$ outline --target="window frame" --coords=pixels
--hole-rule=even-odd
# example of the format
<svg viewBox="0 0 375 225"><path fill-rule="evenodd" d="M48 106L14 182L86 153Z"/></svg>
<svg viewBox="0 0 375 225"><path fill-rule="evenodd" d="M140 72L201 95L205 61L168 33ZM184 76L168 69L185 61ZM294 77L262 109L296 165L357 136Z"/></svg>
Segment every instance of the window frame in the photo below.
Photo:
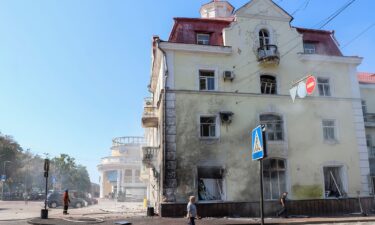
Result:
<svg viewBox="0 0 375 225"><path fill-rule="evenodd" d="M303 42L304 55L305 54L316 54L316 43L312 42ZM313 46L313 48L307 48L308 45Z"/></svg>
<svg viewBox="0 0 375 225"><path fill-rule="evenodd" d="M287 159L281 158L268 158L265 160L269 161L269 165L270 165L269 169L265 170L264 167L262 173L263 179L265 182L265 186L264 184L263 191L266 192L265 189L265 188L267 184L266 182L267 182L264 175L266 171L268 173L270 197L271 198L267 198L267 193L265 193L265 200L275 200L279 199L279 198L284 191L287 191L288 187L288 181L287 174L288 168ZM272 188L273 186L271 180L272 172L276 172L277 174L277 181L278 191L279 193L277 197L275 198L273 198L272 193L273 192ZM280 172L284 172L284 178L285 190L282 190L281 187L280 176ZM276 168L272 168L271 165L271 160L276 160ZM284 165L284 168L279 168L279 161L283 161Z"/></svg>
<svg viewBox="0 0 375 225"><path fill-rule="evenodd" d="M201 45L210 45L211 34L209 33L203 33L197 32L196 35L196 44ZM201 37L204 36L208 37L207 41L206 39L203 40L198 37L201 36ZM199 42L201 41L202 43Z"/></svg>
<svg viewBox="0 0 375 225"><path fill-rule="evenodd" d="M220 136L220 122L219 115L213 114L199 114L198 117L198 135L199 139L206 140L211 140L218 139ZM201 133L202 132L201 128L202 124L201 123L201 118L204 117L210 117L215 118L215 136L202 136Z"/></svg>
<svg viewBox="0 0 375 225"><path fill-rule="evenodd" d="M134 183L133 180L133 170L131 169L124 169L123 178L123 183L125 184ZM130 171L131 176L130 174L130 176L125 173L128 171ZM130 182L126 182L128 181L130 180ZM129 178L131 179L126 179Z"/></svg>
<svg viewBox="0 0 375 225"><path fill-rule="evenodd" d="M225 171L225 168L219 165L213 164L214 165L208 164L210 165L200 165L196 167L196 174L197 190L199 193L199 187L200 179L210 179L218 181L220 180L221 186L222 190L221 188L222 195L220 195L221 199L211 200L206 200L200 199L200 198L199 194L197 197L198 201L207 203L212 202L222 202L226 200L227 198L227 190L226 183L227 185L226 178L223 174L221 178L211 178L199 176L199 170L208 169L219 169Z"/></svg>
<svg viewBox="0 0 375 225"><path fill-rule="evenodd" d="M260 74L259 78L260 86L260 93L263 95L278 95L278 81L276 76L268 74ZM262 90L262 77L265 77L266 76L274 78L275 84L274 90L275 89L274 93L263 93Z"/></svg>
<svg viewBox="0 0 375 225"><path fill-rule="evenodd" d="M341 191L342 193L342 197L346 197L348 193L349 188L348 181L348 176L347 171L348 169L346 165L342 163L338 162L330 162L328 163L324 163L321 168L322 182L322 187L323 191L322 195L323 199L336 199L336 197L327 197L326 194L324 170L324 168L331 167L339 168L341 170L339 171L341 178L340 176L342 187Z"/></svg>
<svg viewBox="0 0 375 225"><path fill-rule="evenodd" d="M265 124L266 126L266 139L271 143L284 142L285 140L286 135L285 130L285 121L282 115L274 113L262 113L260 114L259 115L259 120L260 124ZM275 137L277 137L278 130L276 130L276 123L274 122L272 123L275 129L274 129L273 133L274 139L272 140L269 139L269 134L267 131L268 126L267 125L271 123L264 123L266 122L261 120L261 116L266 116L266 115L279 117L281 122L282 123L279 123L281 131L282 138L280 139L275 139ZM270 120L269 122L271 122Z"/></svg>
<svg viewBox="0 0 375 225"><path fill-rule="evenodd" d="M325 118L321 120L322 132L323 143L334 144L338 142L338 126L337 121L338 120L334 119ZM326 128L333 128L334 139L325 139L324 130ZM328 121L333 122L334 126L326 126L324 125L324 121Z"/></svg>
<svg viewBox="0 0 375 225"><path fill-rule="evenodd" d="M318 93L320 97L332 97L333 95L333 91L331 79L326 77L317 77L317 83ZM324 87L326 87L324 86L328 85L329 91L329 95L327 95ZM327 80L327 83L321 83L320 84L319 79L322 79ZM320 85L323 85L323 95L320 91Z"/></svg>
<svg viewBox="0 0 375 225"><path fill-rule="evenodd" d="M216 69L202 68L203 69L198 69L198 90L201 91L216 91L218 87L217 76L217 71ZM208 89L208 79L209 79L211 78L213 79L213 83L214 87L213 89ZM201 73L203 72L212 72L213 74L213 76L202 76ZM201 79L204 78L205 80L205 89L201 89Z"/></svg>
<svg viewBox="0 0 375 225"><path fill-rule="evenodd" d="M271 37L270 32L269 30L265 28L261 28L260 30L259 28L258 35L259 47L261 48L271 44ZM265 35L266 33L267 35L267 36ZM262 36L261 34L262 32Z"/></svg>

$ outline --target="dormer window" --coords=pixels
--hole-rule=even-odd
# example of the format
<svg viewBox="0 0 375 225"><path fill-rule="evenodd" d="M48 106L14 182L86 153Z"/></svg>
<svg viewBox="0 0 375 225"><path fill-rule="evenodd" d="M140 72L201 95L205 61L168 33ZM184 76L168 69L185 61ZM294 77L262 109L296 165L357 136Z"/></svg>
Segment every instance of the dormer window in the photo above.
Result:
<svg viewBox="0 0 375 225"><path fill-rule="evenodd" d="M307 54L315 54L316 52L316 44L314 43L309 42L305 42L303 43L304 49L304 53Z"/></svg>
<svg viewBox="0 0 375 225"><path fill-rule="evenodd" d="M260 47L264 47L270 44L270 40L269 33L267 30L263 29L259 31L259 41Z"/></svg>
<svg viewBox="0 0 375 225"><path fill-rule="evenodd" d="M210 43L210 34L198 33L197 34L197 44L202 45L209 45Z"/></svg>

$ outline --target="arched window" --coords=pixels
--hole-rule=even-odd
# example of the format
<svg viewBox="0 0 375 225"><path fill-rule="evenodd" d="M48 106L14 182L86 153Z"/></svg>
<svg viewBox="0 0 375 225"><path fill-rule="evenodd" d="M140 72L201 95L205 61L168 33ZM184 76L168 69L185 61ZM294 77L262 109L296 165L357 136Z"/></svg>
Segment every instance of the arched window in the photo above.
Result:
<svg viewBox="0 0 375 225"><path fill-rule="evenodd" d="M266 136L268 141L281 141L284 139L283 130L283 122L282 117L277 115L271 114L262 114L264 115L260 115L260 123L265 125L266 127Z"/></svg>
<svg viewBox="0 0 375 225"><path fill-rule="evenodd" d="M264 94L277 94L277 87L276 78L274 76L266 75L261 75L260 78L261 93Z"/></svg>
<svg viewBox="0 0 375 225"><path fill-rule="evenodd" d="M263 162L263 168L264 190L264 195L265 199L272 200L274 200L280 198L281 194L286 191L286 160L282 159L271 158L269 159L265 159Z"/></svg>
<svg viewBox="0 0 375 225"><path fill-rule="evenodd" d="M270 44L270 39L269 32L267 30L263 29L262 28L259 32L259 41L260 47L262 47L266 46Z"/></svg>

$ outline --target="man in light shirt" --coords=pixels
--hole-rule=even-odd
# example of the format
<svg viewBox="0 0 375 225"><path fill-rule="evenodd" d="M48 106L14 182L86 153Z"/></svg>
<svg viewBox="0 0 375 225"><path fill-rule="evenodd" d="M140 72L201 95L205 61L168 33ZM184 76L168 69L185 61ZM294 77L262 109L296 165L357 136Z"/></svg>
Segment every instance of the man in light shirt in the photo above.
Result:
<svg viewBox="0 0 375 225"><path fill-rule="evenodd" d="M197 214L197 210L195 204L195 196L190 196L189 198L189 202L187 206L187 217L189 221L189 225L195 225L195 219L198 218Z"/></svg>

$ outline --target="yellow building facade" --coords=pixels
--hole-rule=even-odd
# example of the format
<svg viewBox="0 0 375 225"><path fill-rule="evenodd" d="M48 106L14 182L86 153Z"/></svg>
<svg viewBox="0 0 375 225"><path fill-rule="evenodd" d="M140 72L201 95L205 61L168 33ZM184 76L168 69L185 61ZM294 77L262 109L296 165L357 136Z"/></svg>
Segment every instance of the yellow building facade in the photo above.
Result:
<svg viewBox="0 0 375 225"><path fill-rule="evenodd" d="M259 201L259 162L251 160L251 130L260 124L265 124L267 131L268 155L264 162L263 174L265 199L270 200L278 199L283 191L287 191L291 199L309 199L368 195L370 186L369 175L369 162L361 100L356 68L361 62L361 58L342 55L331 32L292 27L290 23L293 18L271 0L253 0L236 10L227 1L213 1L201 7L201 18L177 18L168 41L162 41L156 35L153 39L152 70L150 82L152 115L145 112L142 121L146 134L159 140L148 144L158 150L152 156L148 172L154 178L150 181L155 188L151 201L156 205L162 202L186 202L189 195L196 195L201 202L240 201ZM297 81L311 74L317 78L317 86L313 95L291 101L290 90Z"/></svg>

